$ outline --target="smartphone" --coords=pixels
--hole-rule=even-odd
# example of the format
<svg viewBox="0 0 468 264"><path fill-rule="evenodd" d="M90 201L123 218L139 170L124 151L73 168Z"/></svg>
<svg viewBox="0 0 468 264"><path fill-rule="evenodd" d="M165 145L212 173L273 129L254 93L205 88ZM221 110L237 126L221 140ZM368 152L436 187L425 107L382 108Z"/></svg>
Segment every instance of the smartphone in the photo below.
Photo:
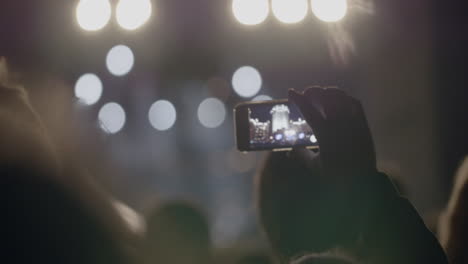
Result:
<svg viewBox="0 0 468 264"><path fill-rule="evenodd" d="M269 101L251 102L242 103L236 106L234 110L237 147L240 151L257 151L264 150L283 151L290 150L296 146L301 146L312 149L318 148L318 143L312 129L307 123L296 105L288 100L273 100Z"/></svg>

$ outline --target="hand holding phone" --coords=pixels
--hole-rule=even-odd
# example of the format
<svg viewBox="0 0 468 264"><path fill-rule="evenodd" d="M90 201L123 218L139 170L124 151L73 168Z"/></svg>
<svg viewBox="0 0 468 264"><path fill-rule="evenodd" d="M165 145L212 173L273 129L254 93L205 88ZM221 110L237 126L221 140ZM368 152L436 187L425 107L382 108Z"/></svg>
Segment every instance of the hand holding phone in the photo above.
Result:
<svg viewBox="0 0 468 264"><path fill-rule="evenodd" d="M374 147L371 135L363 109L359 101L349 96L341 90L334 88L326 89L314 87L316 88L309 88L303 93L299 93L293 90L289 90L289 97L290 101L295 103L309 125L314 128L314 131L320 146L320 158L323 166L329 170L335 170L346 171L347 174L372 172L376 171L376 160Z"/></svg>

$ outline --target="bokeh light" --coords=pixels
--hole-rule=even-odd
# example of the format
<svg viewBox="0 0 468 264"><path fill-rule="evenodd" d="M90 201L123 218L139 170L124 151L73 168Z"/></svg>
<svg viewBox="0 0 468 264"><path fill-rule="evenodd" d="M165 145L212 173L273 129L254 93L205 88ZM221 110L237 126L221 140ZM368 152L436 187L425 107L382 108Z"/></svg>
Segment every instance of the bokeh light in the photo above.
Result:
<svg viewBox="0 0 468 264"><path fill-rule="evenodd" d="M110 134L114 134L120 131L124 127L126 120L126 115L124 109L118 104L114 102L111 102L104 105L100 110L98 114L99 123L101 128L105 132Z"/></svg>
<svg viewBox="0 0 468 264"><path fill-rule="evenodd" d="M208 128L215 128L219 126L224 122L226 115L225 105L219 99L213 98L208 98L201 102L198 108L198 116L200 123L204 126Z"/></svg>
<svg viewBox="0 0 468 264"><path fill-rule="evenodd" d="M232 7L233 13L236 19L241 23L245 25L256 25L261 23L268 17L269 11L269 0L233 0Z"/></svg>
<svg viewBox="0 0 468 264"><path fill-rule="evenodd" d="M310 137L310 141L313 143L317 143L317 139L315 135L311 135Z"/></svg>
<svg viewBox="0 0 468 264"><path fill-rule="evenodd" d="M239 96L247 98L255 96L260 90L262 85L262 78L258 70L250 66L243 66L236 70L232 78L232 85L234 90Z"/></svg>
<svg viewBox="0 0 468 264"><path fill-rule="evenodd" d="M255 97L251 100L254 101L267 101L272 100L272 97L271 97L267 95L259 95Z"/></svg>
<svg viewBox="0 0 468 264"><path fill-rule="evenodd" d="M311 7L312 11L316 17L325 22L336 22L344 18L347 12L348 7L347 0L311 0Z"/></svg>
<svg viewBox="0 0 468 264"><path fill-rule="evenodd" d="M176 121L176 110L172 103L166 100L159 100L153 104L150 108L148 116L150 122L153 127L158 130L162 131L170 129Z"/></svg>
<svg viewBox="0 0 468 264"><path fill-rule="evenodd" d="M91 105L97 103L101 97L103 88L102 83L98 76L94 74L90 73L86 73L80 77L77 81L75 85L75 95L79 100L81 102L87 105Z"/></svg>
<svg viewBox="0 0 468 264"><path fill-rule="evenodd" d="M111 17L112 12L110 2L107 0L80 0L76 8L76 18L79 25L83 29L87 31L96 31L101 29L105 27L109 21Z"/></svg>
<svg viewBox="0 0 468 264"><path fill-rule="evenodd" d="M127 30L134 30L140 27L148 21L151 16L152 10L152 5L150 0L120 0L117 5L116 12L116 16L118 24L123 28Z"/></svg>
<svg viewBox="0 0 468 264"><path fill-rule="evenodd" d="M289 24L293 23L297 23L301 21L306 17L308 10L308 0L272 0L272 11L276 18L281 22Z"/></svg>
<svg viewBox="0 0 468 264"><path fill-rule="evenodd" d="M130 72L133 67L134 63L134 56L132 50L128 47L124 45L117 45L112 48L108 53L106 59L106 65L108 69L113 75L117 76L121 76L125 75Z"/></svg>

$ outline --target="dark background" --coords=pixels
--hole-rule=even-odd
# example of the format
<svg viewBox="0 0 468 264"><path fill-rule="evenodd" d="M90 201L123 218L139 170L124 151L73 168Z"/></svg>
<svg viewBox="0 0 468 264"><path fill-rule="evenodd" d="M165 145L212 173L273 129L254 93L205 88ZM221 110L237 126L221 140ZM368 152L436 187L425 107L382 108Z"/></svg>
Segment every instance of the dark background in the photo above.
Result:
<svg viewBox="0 0 468 264"><path fill-rule="evenodd" d="M113 19L103 31L90 33L80 30L75 21L75 1L49 0L38 1L4 0L0 3L0 55L6 56L13 70L31 93L32 100L50 127L64 134L63 120L78 113L80 148L93 153L110 154L113 173L97 174L98 180L117 197L139 210L143 210L156 200L180 197L193 199L207 208L220 243L236 240L255 229L251 194L253 173L261 155L256 152L244 157L235 152L231 110L235 104L245 100L231 93L225 101L229 117L218 129L204 129L196 119L196 107L203 98L214 95L205 86L206 80L215 77L229 81L234 70L243 65L253 65L261 72L264 83L261 93L277 99L284 98L291 87L300 89L309 85L337 85L362 101L374 136L380 168L391 173L401 181L409 197L427 218L445 205L456 168L468 150L467 99L467 75L468 20L464 1L406 0L375 0L372 14L350 14L346 21L346 30L352 37L356 51L347 55L347 63L339 63L330 56L330 36L327 27L309 13L304 22L294 25L283 25L271 16L260 26L246 27L236 22L231 13L230 1L208 0L153 0L153 16L145 27L135 32L120 30ZM118 101L127 111L127 124L121 133L110 136L97 136L104 147L97 152L93 131L99 106L108 101ZM99 103L87 109L76 109L73 105L73 85L77 78L86 71L98 74L104 82L104 93ZM112 77L103 64L107 50L117 44L126 44L134 50L136 63L132 73L122 78ZM164 98L173 102L178 112L177 124L168 133L158 132L149 126L146 115L150 104L159 98ZM56 136L64 142L70 142L71 138Z"/></svg>

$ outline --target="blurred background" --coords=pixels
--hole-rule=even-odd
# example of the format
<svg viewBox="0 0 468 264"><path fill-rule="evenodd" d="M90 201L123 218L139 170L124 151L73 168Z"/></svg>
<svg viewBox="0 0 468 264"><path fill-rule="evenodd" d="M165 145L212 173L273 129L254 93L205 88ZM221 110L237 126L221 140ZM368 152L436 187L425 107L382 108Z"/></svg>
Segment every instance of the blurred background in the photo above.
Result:
<svg viewBox="0 0 468 264"><path fill-rule="evenodd" d="M220 248L247 240L258 232L252 195L253 179L264 153L241 154L236 150L233 130L232 109L237 103L254 100L282 99L286 97L288 88L302 89L310 85L338 86L362 101L370 124L377 150L379 168L397 178L409 198L428 221L445 205L455 169L468 149L466 51L468 46L467 21L462 4L454 1L400 0L175 0L44 0L40 1L4 0L0 4L0 56L6 57L17 79L29 91L32 102L44 119L59 147L85 164L103 187L136 211L143 213L160 201L178 198L191 200L203 207L209 216L215 242Z"/></svg>

